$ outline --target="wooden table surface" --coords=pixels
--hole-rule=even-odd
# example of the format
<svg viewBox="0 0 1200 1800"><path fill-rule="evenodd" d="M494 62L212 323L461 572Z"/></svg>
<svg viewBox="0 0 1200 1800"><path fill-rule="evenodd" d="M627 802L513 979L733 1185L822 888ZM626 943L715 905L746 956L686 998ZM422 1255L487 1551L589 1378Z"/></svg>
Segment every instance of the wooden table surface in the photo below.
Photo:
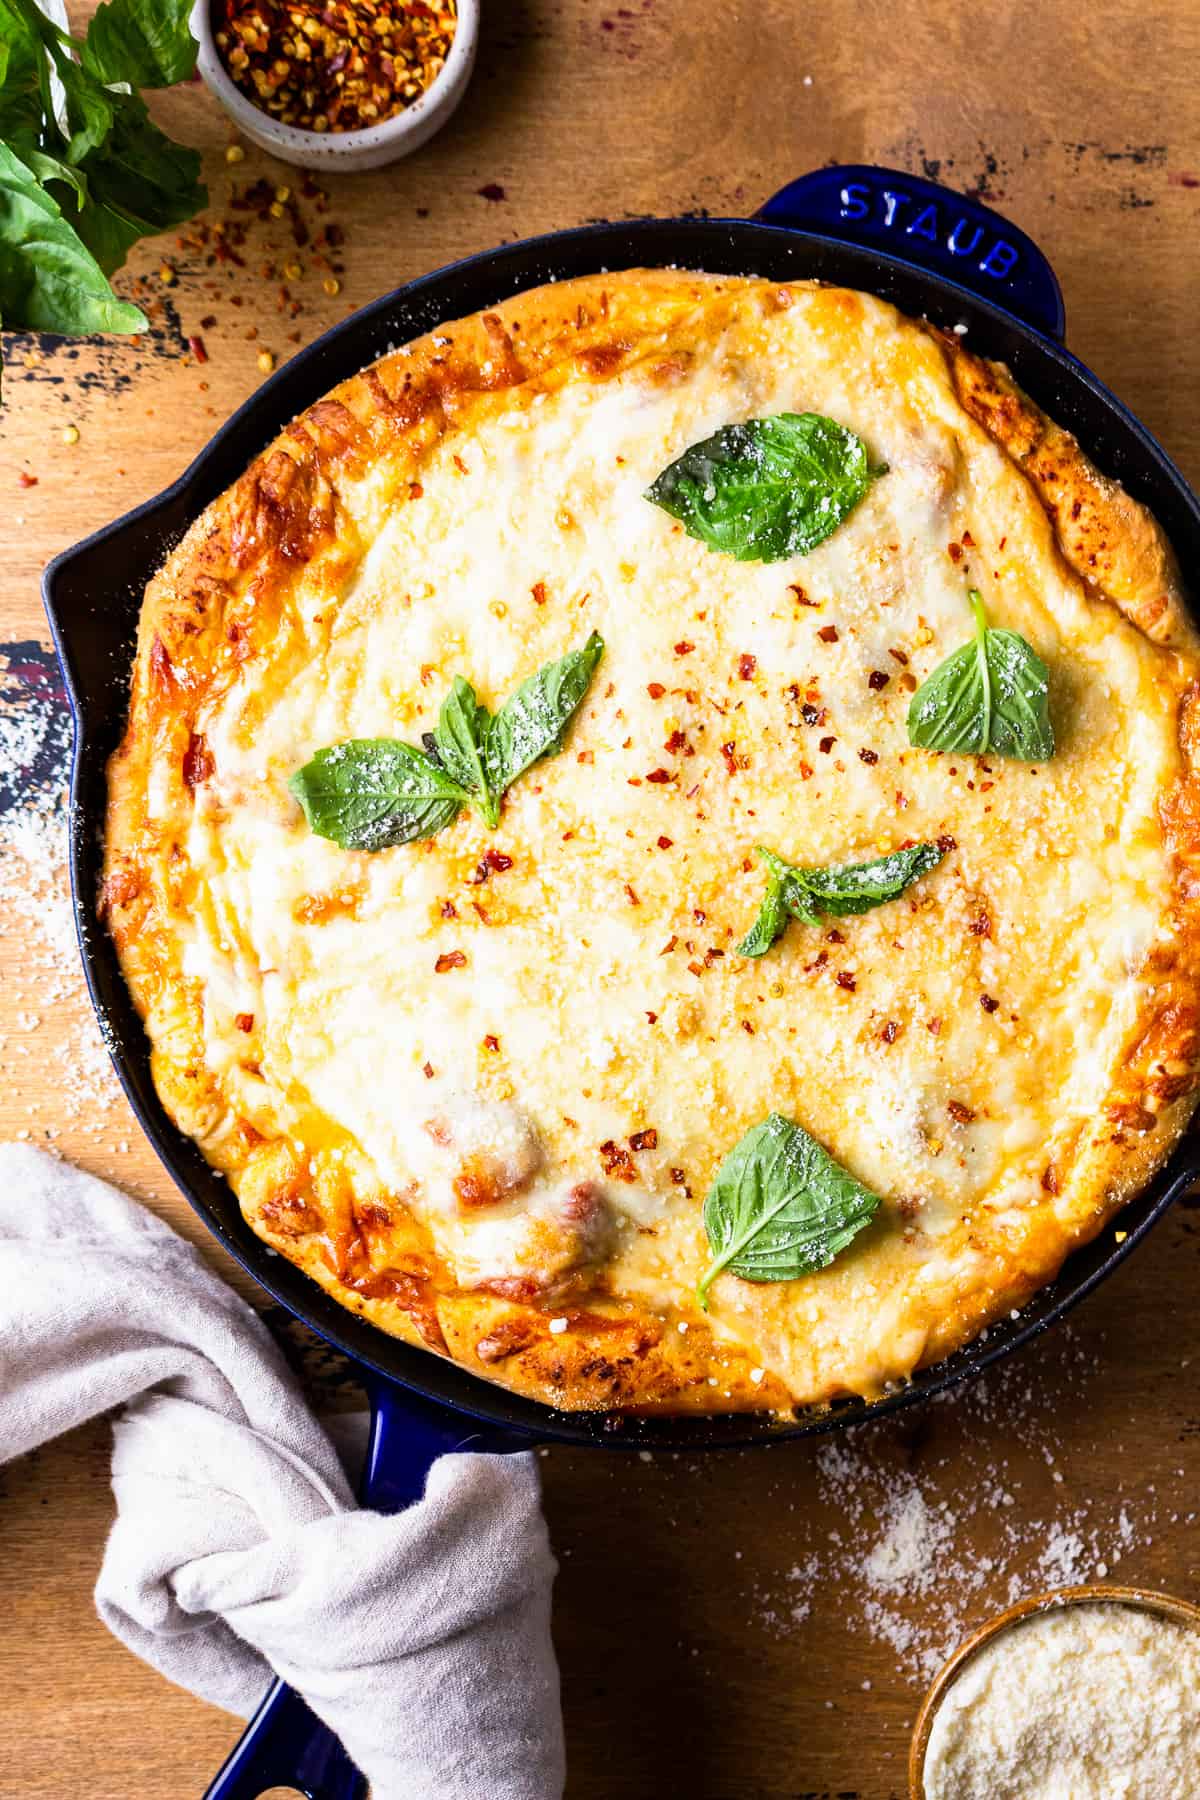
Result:
<svg viewBox="0 0 1200 1800"><path fill-rule="evenodd" d="M346 313L407 278L500 240L623 214L750 210L789 177L824 162L868 160L928 173L991 200L1049 249L1066 294L1070 341L1200 483L1200 345L1195 326L1200 120L1195 101L1200 11L1181 0L1011 0L1005 7L949 9L906 0L804 5L784 0L487 0L478 71L460 114L434 143L398 167L332 183L325 203L255 151L231 168L225 119L198 85L155 101L167 128L204 149L214 218L245 226L244 267L208 266L200 234L143 245L117 284L153 301L154 330L142 343L6 339L0 471L0 732L32 728L50 790L60 782L64 733L50 678L37 582L47 557L167 484L258 382L262 349L281 359ZM687 1795L693 1800L886 1800L903 1794L906 1739L924 1677L940 1652L1012 1594L1104 1572L1200 1598L1193 1496L1200 1470L1200 1312L1195 1305L1200 1213L1181 1208L1070 1324L973 1392L848 1440L693 1460L553 1451L542 1462L551 1530L561 1561L555 1627L563 1674L572 1800ZM30 1800L174 1800L200 1793L237 1734L236 1722L168 1685L105 1634L89 1597L111 1508L103 1421L0 1472L0 1795ZM0 829L0 1138L23 1134L122 1182L194 1239L201 1234L109 1082L65 940L61 860L46 852L44 791L30 850L30 776ZM297 249L291 223L231 208L231 194L261 177L291 186L311 239ZM320 1393L345 1405L346 1385L331 1378Z"/></svg>

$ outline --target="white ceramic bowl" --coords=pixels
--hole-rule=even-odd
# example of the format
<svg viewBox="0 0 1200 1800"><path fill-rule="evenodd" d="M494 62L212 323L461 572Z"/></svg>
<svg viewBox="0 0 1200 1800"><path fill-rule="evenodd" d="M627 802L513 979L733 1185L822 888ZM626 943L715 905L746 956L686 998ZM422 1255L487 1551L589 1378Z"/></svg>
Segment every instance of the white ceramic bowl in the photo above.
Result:
<svg viewBox="0 0 1200 1800"><path fill-rule="evenodd" d="M352 132L321 133L281 123L253 104L234 83L223 63L215 42L212 18L213 0L198 0L191 17L192 30L199 44L198 67L203 80L221 103L241 133L258 146L291 165L331 172L377 168L409 154L429 139L455 111L467 87L474 64L478 38L480 0L458 0L458 23L445 65L426 91L404 110L376 126Z"/></svg>

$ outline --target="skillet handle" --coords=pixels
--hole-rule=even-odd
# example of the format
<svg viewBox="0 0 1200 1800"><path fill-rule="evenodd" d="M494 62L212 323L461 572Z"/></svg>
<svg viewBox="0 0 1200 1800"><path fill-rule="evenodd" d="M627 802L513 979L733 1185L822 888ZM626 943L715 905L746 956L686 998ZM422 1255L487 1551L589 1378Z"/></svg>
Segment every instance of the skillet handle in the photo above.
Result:
<svg viewBox="0 0 1200 1800"><path fill-rule="evenodd" d="M840 165L813 171L793 181L768 199L755 216L764 223L816 232L880 251L952 281L1009 312L1042 335L1061 342L1066 329L1062 293L1050 263L1034 241L990 207L925 178L871 165Z"/></svg>
<svg viewBox="0 0 1200 1800"><path fill-rule="evenodd" d="M275 1682L206 1794L204 1800L251 1800L276 1787L296 1789L309 1800L365 1800L368 1785L331 1730L311 1711L299 1693L280 1680ZM397 1512L422 1499L429 1469L442 1454L461 1449L500 1453L529 1448L531 1440L523 1434L471 1420L416 1395L373 1373L366 1380L371 1409L370 1435L360 1494L362 1506L381 1512Z"/></svg>

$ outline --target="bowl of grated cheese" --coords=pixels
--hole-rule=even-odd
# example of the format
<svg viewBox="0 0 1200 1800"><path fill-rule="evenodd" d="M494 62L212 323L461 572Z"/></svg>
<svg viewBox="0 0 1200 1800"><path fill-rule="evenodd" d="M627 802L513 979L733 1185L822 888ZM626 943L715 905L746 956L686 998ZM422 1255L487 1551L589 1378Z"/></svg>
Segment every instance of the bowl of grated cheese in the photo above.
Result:
<svg viewBox="0 0 1200 1800"><path fill-rule="evenodd" d="M988 1622L956 1651L936 1677L915 1723L909 1762L910 1800L1200 1800L1200 1606L1149 1590L1091 1584L1029 1597Z"/></svg>

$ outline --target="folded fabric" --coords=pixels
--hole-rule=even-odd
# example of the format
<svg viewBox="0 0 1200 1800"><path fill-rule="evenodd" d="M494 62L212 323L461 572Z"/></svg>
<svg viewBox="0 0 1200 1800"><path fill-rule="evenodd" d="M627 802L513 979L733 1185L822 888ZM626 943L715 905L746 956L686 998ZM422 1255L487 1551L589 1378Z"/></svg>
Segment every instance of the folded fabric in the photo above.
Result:
<svg viewBox="0 0 1200 1800"><path fill-rule="evenodd" d="M109 1409L123 1407L115 1427L113 1482L118 1509L95 1592L100 1615L119 1638L173 1681L243 1717L255 1709L275 1670L300 1691L370 1780L373 1800L553 1800L563 1792L564 1764L557 1671L549 1630L552 1561L532 1456L451 1453L434 1464L422 1502L393 1517L359 1510L332 1442L314 1419L262 1321L166 1225L113 1188L25 1145L0 1146L0 1464Z"/></svg>

